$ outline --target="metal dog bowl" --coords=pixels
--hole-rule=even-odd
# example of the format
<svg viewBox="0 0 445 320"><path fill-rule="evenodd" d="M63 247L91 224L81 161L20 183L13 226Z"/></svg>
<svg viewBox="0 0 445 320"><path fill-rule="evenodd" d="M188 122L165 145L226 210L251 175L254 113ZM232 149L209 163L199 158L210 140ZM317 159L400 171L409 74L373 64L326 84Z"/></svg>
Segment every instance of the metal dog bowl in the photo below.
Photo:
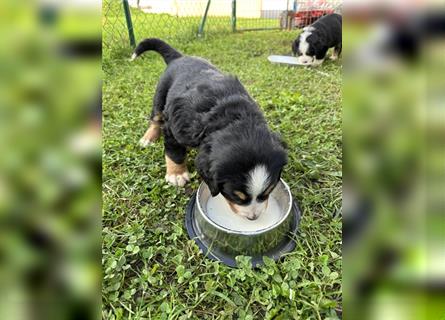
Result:
<svg viewBox="0 0 445 320"><path fill-rule="evenodd" d="M228 266L235 267L236 263L235 256L242 255L252 257L252 262L253 266L263 265L263 256L267 256L275 260L279 259L284 254L290 252L295 248L295 241L291 238L294 237L298 227L300 219L300 212L297 205L293 199L288 186L282 179L270 195L276 199L281 210L281 216L280 220L271 226L257 231L236 231L221 226L212 221L207 215L205 210L208 199L211 197L210 192L206 184L202 183L189 202L186 213L186 227L189 237L194 240L202 251L208 258L222 262Z"/></svg>

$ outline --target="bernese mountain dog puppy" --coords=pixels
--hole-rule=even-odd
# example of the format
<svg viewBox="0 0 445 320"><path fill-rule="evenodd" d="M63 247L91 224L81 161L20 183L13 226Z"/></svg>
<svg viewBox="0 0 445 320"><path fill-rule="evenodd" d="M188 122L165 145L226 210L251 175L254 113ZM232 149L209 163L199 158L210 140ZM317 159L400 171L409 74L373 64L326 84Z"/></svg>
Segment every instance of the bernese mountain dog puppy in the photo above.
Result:
<svg viewBox="0 0 445 320"><path fill-rule="evenodd" d="M198 153L194 163L198 172L208 186L213 197L220 193L224 196L233 212L251 220L257 219L267 209L268 197L279 181L283 167L287 162L287 154L285 145L278 134L270 131L263 115L258 106L237 78L223 73L207 61L201 58L183 55L160 39L150 38L139 43L133 54L132 59L149 50L157 51L163 58L168 67L160 78L153 101L153 106L150 118L150 126L140 141L142 146L146 146L156 141L163 133L166 165L166 181L175 186L184 186L189 179L186 163L187 148L198 148Z"/></svg>
<svg viewBox="0 0 445 320"><path fill-rule="evenodd" d="M315 66L320 65L324 60L327 52L329 48L334 48L331 58L332 60L336 60L342 52L342 16L334 13L322 17L312 24L304 28L303 31L292 44L292 49L294 56L297 56L300 63Z"/></svg>

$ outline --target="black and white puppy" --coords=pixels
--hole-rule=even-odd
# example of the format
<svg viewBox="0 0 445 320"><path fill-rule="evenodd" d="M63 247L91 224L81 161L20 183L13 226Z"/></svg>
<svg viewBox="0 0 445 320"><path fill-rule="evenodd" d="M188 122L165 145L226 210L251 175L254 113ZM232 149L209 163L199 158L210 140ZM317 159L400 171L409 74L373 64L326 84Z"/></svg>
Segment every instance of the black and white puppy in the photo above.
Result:
<svg viewBox="0 0 445 320"><path fill-rule="evenodd" d="M319 19L311 25L303 29L303 31L292 44L292 50L294 55L297 56L300 63L310 65L320 65L324 60L328 49L333 47L334 49L331 59L336 60L341 53L342 47L342 16L338 14L329 14Z"/></svg>
<svg viewBox="0 0 445 320"><path fill-rule="evenodd" d="M220 193L224 196L233 212L252 220L256 219L265 212L268 204L268 197L279 181L282 170L287 161L287 155L284 144L278 135L270 131L263 115L258 106L236 77L224 74L206 60L196 57L185 56L161 40L152 38L143 40L135 49L132 60L149 49L158 52L163 58L167 66L158 83L153 102L150 125L140 142L144 146L151 144L163 134L166 164L166 180L172 185L183 186L190 180L186 164L187 148L199 148L195 163L197 170L208 186L213 197Z"/></svg>

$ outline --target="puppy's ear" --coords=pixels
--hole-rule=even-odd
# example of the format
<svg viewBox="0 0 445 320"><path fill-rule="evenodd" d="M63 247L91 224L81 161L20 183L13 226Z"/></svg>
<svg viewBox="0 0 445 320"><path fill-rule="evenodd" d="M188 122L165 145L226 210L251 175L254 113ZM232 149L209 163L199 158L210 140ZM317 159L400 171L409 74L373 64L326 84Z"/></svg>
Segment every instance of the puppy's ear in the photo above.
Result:
<svg viewBox="0 0 445 320"><path fill-rule="evenodd" d="M325 58L327 52L329 48L324 45L320 40L318 40L312 43L316 58L320 60Z"/></svg>
<svg viewBox="0 0 445 320"><path fill-rule="evenodd" d="M204 181L208 186L212 196L216 196L220 191L217 179L216 174L211 168L212 164L211 155L211 145L207 144L201 147L195 160L195 165L198 172L200 174Z"/></svg>
<svg viewBox="0 0 445 320"><path fill-rule="evenodd" d="M210 192L212 196L213 197L217 196L220 192L219 186L215 183L214 179L211 180L205 183L208 185Z"/></svg>

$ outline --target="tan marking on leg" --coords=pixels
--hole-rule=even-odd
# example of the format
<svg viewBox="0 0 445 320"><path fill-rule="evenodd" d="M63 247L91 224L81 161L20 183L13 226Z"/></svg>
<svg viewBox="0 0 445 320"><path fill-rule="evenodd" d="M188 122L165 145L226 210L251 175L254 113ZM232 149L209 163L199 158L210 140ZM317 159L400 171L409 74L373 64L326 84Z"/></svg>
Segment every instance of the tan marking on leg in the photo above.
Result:
<svg viewBox="0 0 445 320"><path fill-rule="evenodd" d="M338 52L334 49L332 52L332 53L330 57L331 60L334 61L338 59Z"/></svg>
<svg viewBox="0 0 445 320"><path fill-rule="evenodd" d="M177 164L166 155L165 157L166 163L166 174L165 178L167 182L173 185L182 187L188 182L186 181L190 181L189 174L185 161L181 164Z"/></svg>
<svg viewBox="0 0 445 320"><path fill-rule="evenodd" d="M154 116L152 120L154 122L162 123L161 122L163 121L163 117L162 114L158 114Z"/></svg>
<svg viewBox="0 0 445 320"><path fill-rule="evenodd" d="M150 126L149 127L142 138L140 140L140 144L143 148L153 143L159 139L161 135L161 127L163 120L162 114L156 114L150 122Z"/></svg>
<svg viewBox="0 0 445 320"><path fill-rule="evenodd" d="M140 145L144 147L145 147L153 143L158 140L161 134L161 129L159 124L152 122L142 138L140 140Z"/></svg>

